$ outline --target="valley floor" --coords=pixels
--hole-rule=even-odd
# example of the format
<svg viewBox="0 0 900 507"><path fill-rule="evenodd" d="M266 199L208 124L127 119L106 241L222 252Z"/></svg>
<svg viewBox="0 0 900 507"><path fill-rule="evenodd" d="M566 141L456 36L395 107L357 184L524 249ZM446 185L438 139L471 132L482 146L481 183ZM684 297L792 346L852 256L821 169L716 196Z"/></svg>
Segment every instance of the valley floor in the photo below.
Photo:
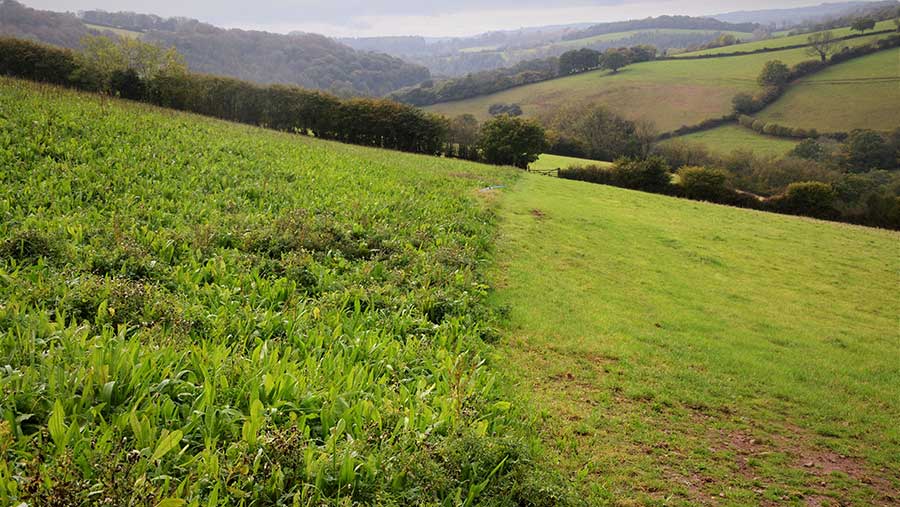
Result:
<svg viewBox="0 0 900 507"><path fill-rule="evenodd" d="M521 393L528 393L539 408L545 444L593 505L887 505L900 500L900 435L896 423L900 415L900 348L897 337L897 234L889 232L748 211L582 183L528 175L503 197L501 232L494 275L497 304L509 309L509 336L502 354Z"/></svg>

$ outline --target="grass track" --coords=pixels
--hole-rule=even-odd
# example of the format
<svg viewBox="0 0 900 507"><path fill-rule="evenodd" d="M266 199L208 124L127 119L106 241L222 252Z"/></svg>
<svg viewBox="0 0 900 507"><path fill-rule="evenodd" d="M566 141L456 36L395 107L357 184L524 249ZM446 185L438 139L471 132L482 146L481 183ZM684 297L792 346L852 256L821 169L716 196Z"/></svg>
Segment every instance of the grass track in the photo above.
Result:
<svg viewBox="0 0 900 507"><path fill-rule="evenodd" d="M897 233L744 210L531 175L523 179L502 198L502 227L495 278L497 303L510 309L507 363L522 392L532 392L545 420L543 437L592 505L837 505L892 505L900 490L900 337L898 333L898 237Z"/></svg>

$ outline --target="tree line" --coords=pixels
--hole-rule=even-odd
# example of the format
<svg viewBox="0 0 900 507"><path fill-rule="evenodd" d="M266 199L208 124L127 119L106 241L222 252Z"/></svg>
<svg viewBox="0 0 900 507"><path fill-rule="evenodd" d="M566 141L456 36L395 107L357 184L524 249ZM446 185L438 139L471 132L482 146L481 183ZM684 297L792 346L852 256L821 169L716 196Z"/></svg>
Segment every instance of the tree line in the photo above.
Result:
<svg viewBox="0 0 900 507"><path fill-rule="evenodd" d="M358 144L419 153L440 154L447 139L448 122L442 117L424 112L416 108L384 99L358 98L343 100L331 94L287 85L264 86L232 78L188 72L183 59L174 49L165 49L133 39L123 38L116 41L103 37L87 37L83 43L85 50L80 52L12 38L0 38L0 74L60 85L93 92L99 92L169 108L192 112L228 120Z"/></svg>

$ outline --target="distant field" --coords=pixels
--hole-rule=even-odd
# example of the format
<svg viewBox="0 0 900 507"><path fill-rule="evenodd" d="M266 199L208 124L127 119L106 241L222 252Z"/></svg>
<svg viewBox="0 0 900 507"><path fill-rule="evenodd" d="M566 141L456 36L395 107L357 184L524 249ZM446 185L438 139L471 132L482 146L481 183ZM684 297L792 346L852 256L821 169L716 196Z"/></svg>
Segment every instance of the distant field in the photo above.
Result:
<svg viewBox="0 0 900 507"><path fill-rule="evenodd" d="M811 34L803 34L799 35L778 37L735 45L681 54L675 56L692 56L699 55L728 53L740 51L752 51L765 48L769 48L773 49L807 43L808 39ZM843 37L860 33L852 31L849 27L830 30L835 37ZM892 20L878 22L874 30L877 31L896 28ZM848 45L857 45L857 39L852 39L844 42ZM869 37L863 37L863 39L869 39Z"/></svg>
<svg viewBox="0 0 900 507"><path fill-rule="evenodd" d="M739 92L754 93L758 88L756 78L766 61L777 59L789 65L811 59L804 47L774 52L699 60L666 60L640 63L626 67L616 74L601 70L570 76L514 88L493 94L428 106L427 110L451 116L470 112L482 121L490 118L488 107L496 103L516 103L521 105L526 116L538 116L551 112L569 104L586 103L601 103L630 119L645 119L653 121L660 131L669 131L684 125L696 124L705 119L721 116L730 113L732 97ZM853 44L862 44L877 40L879 35L850 40Z"/></svg>
<svg viewBox="0 0 900 507"><path fill-rule="evenodd" d="M562 156L550 154L541 154L538 160L528 166L532 169L545 170L561 168L566 168L576 166L587 166L591 165L600 166L608 166L612 163L607 162L571 157Z"/></svg>
<svg viewBox="0 0 900 507"><path fill-rule="evenodd" d="M485 46L466 48L460 51L469 53L478 52L497 52L508 58L532 58L553 48L557 48L565 50L587 47L592 44L623 39L639 34L648 33L671 34L707 34L711 36L723 33L733 35L743 40L750 40L753 34L744 32L688 29L644 29L604 34L580 39L560 41L529 49L521 49L503 50L498 46Z"/></svg>
<svg viewBox="0 0 900 507"><path fill-rule="evenodd" d="M792 127L815 128L821 131L847 131L857 128L866 128L890 130L900 127L900 49L891 49L845 62L803 79L792 85L784 96L762 111L758 116L763 119Z"/></svg>
<svg viewBox="0 0 900 507"><path fill-rule="evenodd" d="M101 31L110 31L122 36L136 38L140 38L144 35L141 32L109 27L100 25L85 23L85 25L89 28Z"/></svg>
<svg viewBox="0 0 900 507"><path fill-rule="evenodd" d="M543 422L543 439L591 506L890 506L900 497L900 352L897 287L898 233L763 213L526 174L503 195L495 277L497 303L511 310L503 358L522 391L531 393Z"/></svg>
<svg viewBox="0 0 900 507"><path fill-rule="evenodd" d="M725 125L719 127L674 138L664 142L670 142L674 140L681 140L703 144L712 152L723 155L728 154L738 149L749 150L761 155L784 155L798 144L798 141L760 134L752 130L736 125Z"/></svg>

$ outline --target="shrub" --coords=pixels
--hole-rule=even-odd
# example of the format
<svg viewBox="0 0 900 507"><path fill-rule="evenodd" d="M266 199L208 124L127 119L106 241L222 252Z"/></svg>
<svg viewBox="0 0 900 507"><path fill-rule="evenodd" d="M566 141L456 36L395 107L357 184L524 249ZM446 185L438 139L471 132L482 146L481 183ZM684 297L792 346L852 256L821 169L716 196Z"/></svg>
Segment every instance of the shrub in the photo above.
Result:
<svg viewBox="0 0 900 507"><path fill-rule="evenodd" d="M748 128L752 128L752 126L755 120L754 118L748 115L744 114L739 117L738 121L740 125L745 127Z"/></svg>
<svg viewBox="0 0 900 507"><path fill-rule="evenodd" d="M778 210L789 213L821 218L833 218L836 214L835 204L836 194L831 184L813 181L790 183L783 195L772 200Z"/></svg>
<svg viewBox="0 0 900 507"><path fill-rule="evenodd" d="M513 117L506 115L501 115L484 124L479 146L483 153L486 162L498 165L510 165L524 169L532 162L537 160L538 156L547 149L548 145L543 128L533 121Z"/></svg>
<svg viewBox="0 0 900 507"><path fill-rule="evenodd" d="M789 155L799 158L810 160L820 160L824 157L825 153L824 147L814 139L806 139L802 141L789 152Z"/></svg>
<svg viewBox="0 0 900 507"><path fill-rule="evenodd" d="M671 186L671 175L668 164L664 158L657 156L652 156L645 159L625 158L618 159L610 171L614 184L621 187L639 190L662 193L669 190Z"/></svg>
<svg viewBox="0 0 900 507"><path fill-rule="evenodd" d="M670 167L679 167L691 165L706 165L712 162L713 158L704 144L691 142L680 139L674 139L665 143L656 145L653 149L652 154L661 157L666 160Z"/></svg>
<svg viewBox="0 0 900 507"><path fill-rule="evenodd" d="M790 69L784 63L779 60L767 61L758 77L758 82L761 86L768 87L782 87L790 80L791 76Z"/></svg>
<svg viewBox="0 0 900 507"><path fill-rule="evenodd" d="M767 123L762 130L762 133L769 135L776 135L779 126L773 123Z"/></svg>
<svg viewBox="0 0 900 507"><path fill-rule="evenodd" d="M720 202L727 196L730 191L728 184L729 177L728 173L721 169L698 166L686 166L678 169L679 182L683 195L691 199Z"/></svg>
<svg viewBox="0 0 900 507"><path fill-rule="evenodd" d="M766 122L760 119L759 119L752 121L751 127L753 130L762 133L764 130L767 124Z"/></svg>
<svg viewBox="0 0 900 507"><path fill-rule="evenodd" d="M757 105L752 95L745 93L738 93L732 100L733 110L735 113L745 115L759 111Z"/></svg>

